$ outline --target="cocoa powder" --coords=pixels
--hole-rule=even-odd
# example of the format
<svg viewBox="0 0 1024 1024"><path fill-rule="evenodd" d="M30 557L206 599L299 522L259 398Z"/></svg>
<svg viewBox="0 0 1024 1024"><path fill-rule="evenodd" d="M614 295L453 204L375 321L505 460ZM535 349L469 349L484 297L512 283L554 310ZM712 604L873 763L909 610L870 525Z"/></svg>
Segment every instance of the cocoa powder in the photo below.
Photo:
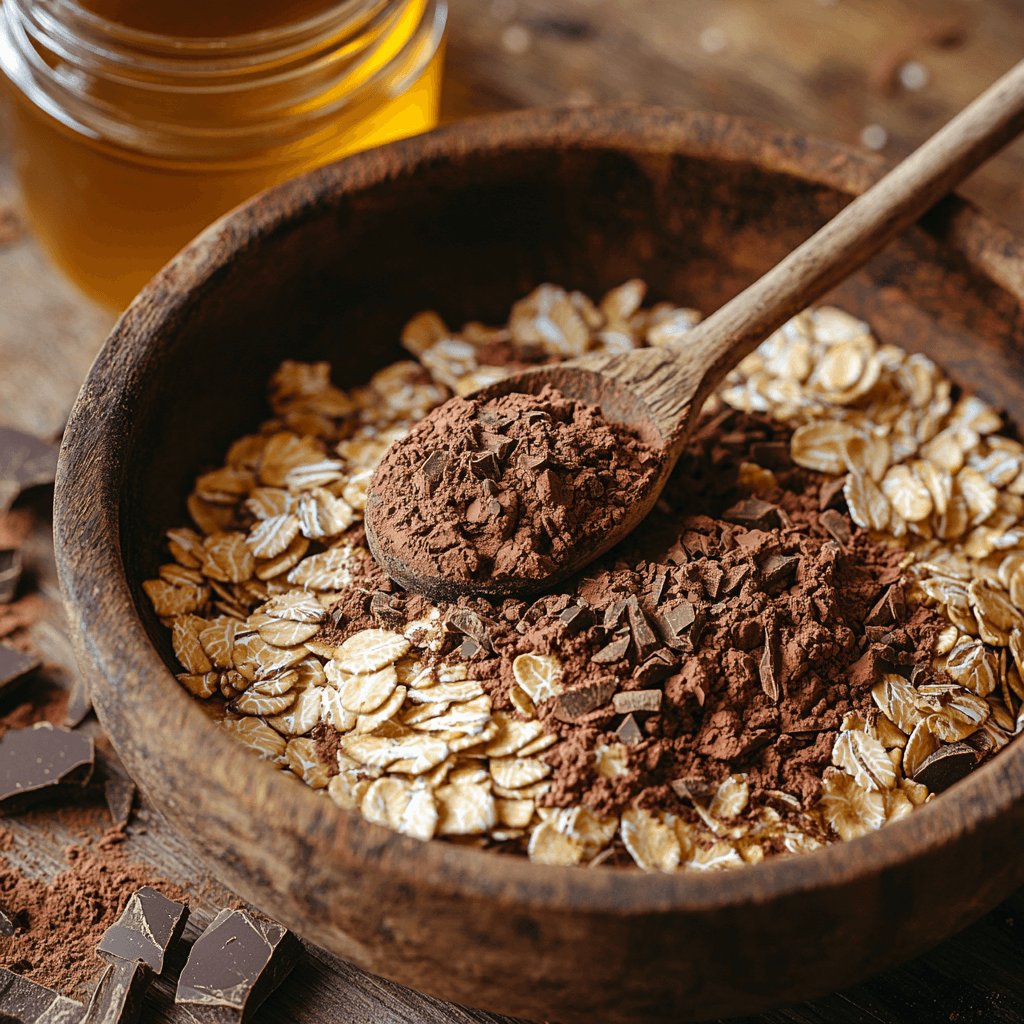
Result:
<svg viewBox="0 0 1024 1024"><path fill-rule="evenodd" d="M948 623L930 609L908 607L902 594L901 549L880 546L852 523L831 478L792 466L788 454L789 428L767 417L726 410L702 417L657 507L634 533L578 577L534 601L467 599L441 608L452 630L442 658L466 661L469 675L482 681L495 709L511 713L512 662L519 653L555 654L561 664L562 695L539 703L538 716L563 739L542 755L553 767L551 790L538 802L558 806L584 805L602 814L619 813L631 804L693 816L686 794L708 794L730 774L745 773L752 792L748 814L788 793L804 810L816 804L838 730L847 714L875 717L870 688L888 668L913 666L919 680L931 673L936 634ZM422 613L424 599L400 590L370 558L365 558L320 638L331 644L370 626L397 627ZM627 771L610 777L597 772L595 750L619 742L625 748ZM774 480L759 474L760 493L750 493L749 463L774 466ZM335 763L328 730L317 730L321 757ZM468 636L458 611L472 612L476 628Z"/></svg>
<svg viewBox="0 0 1024 1024"><path fill-rule="evenodd" d="M545 578L558 570L580 548L595 548L624 517L630 504L640 498L659 464L659 455L626 426L606 420L598 407L569 399L549 386L536 396L517 393L486 401L455 398L434 410L386 454L372 480L366 518L382 553L401 559L416 576L475 582Z"/></svg>

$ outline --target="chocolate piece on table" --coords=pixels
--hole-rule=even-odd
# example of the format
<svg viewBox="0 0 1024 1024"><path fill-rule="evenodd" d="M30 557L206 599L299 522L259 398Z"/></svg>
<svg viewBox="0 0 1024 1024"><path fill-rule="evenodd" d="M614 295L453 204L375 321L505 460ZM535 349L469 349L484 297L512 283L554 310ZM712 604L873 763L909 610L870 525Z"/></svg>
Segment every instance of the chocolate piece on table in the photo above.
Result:
<svg viewBox="0 0 1024 1024"><path fill-rule="evenodd" d="M978 754L974 748L963 743L955 743L943 746L924 761L913 776L914 781L925 786L933 792L940 793L968 775L978 763Z"/></svg>
<svg viewBox="0 0 1024 1024"><path fill-rule="evenodd" d="M7 603L13 600L16 594L22 571L22 557L18 550L9 549L0 551L0 603Z"/></svg>
<svg viewBox="0 0 1024 1024"><path fill-rule="evenodd" d="M644 739L644 735L633 714L628 714L616 731L616 735L621 742L628 746L633 746L638 744Z"/></svg>
<svg viewBox="0 0 1024 1024"><path fill-rule="evenodd" d="M54 483L57 461L57 449L33 436L8 427L0 427L0 512L6 512L22 490L32 486Z"/></svg>
<svg viewBox="0 0 1024 1024"><path fill-rule="evenodd" d="M139 961L146 963L157 975L163 971L165 957L170 948L179 940L189 917L189 911L186 905L170 899L151 887L146 886L133 894L117 922L107 930L97 948L97 954L111 964L117 960L132 962Z"/></svg>
<svg viewBox="0 0 1024 1024"><path fill-rule="evenodd" d="M5 643L0 642L0 693L27 673L38 666L40 662L38 658Z"/></svg>
<svg viewBox="0 0 1024 1024"><path fill-rule="evenodd" d="M114 960L109 962L94 991L85 1015L78 1024L137 1024L140 1018L143 1000L154 977L154 972L148 964L141 961Z"/></svg>
<svg viewBox="0 0 1024 1024"><path fill-rule="evenodd" d="M28 729L8 730L0 739L0 812L7 813L19 810L64 788L81 790L91 777L94 763L93 738L42 722Z"/></svg>
<svg viewBox="0 0 1024 1024"><path fill-rule="evenodd" d="M558 696L555 717L562 721L570 721L590 713L606 704L611 700L617 685L616 681L612 678L584 688L567 691Z"/></svg>
<svg viewBox="0 0 1024 1024"><path fill-rule="evenodd" d="M115 827L126 823L129 819L136 791L134 783L129 780L115 779L109 779L104 784L104 793L112 823Z"/></svg>
<svg viewBox="0 0 1024 1024"><path fill-rule="evenodd" d="M184 1006L200 1024L244 1024L294 967L303 952L303 947L296 937L281 925L254 917L246 912L225 909L221 911L193 946L178 982L175 1002Z"/></svg>
<svg viewBox="0 0 1024 1024"><path fill-rule="evenodd" d="M63 724L68 728L74 728L82 722L92 709L91 697L87 681L80 673L75 673L72 687Z"/></svg>
<svg viewBox="0 0 1024 1024"><path fill-rule="evenodd" d="M65 997L51 990L30 981L5 969L0 967L0 1021L21 1024L80 1024L84 1010L83 1004Z"/></svg>
<svg viewBox="0 0 1024 1024"><path fill-rule="evenodd" d="M727 510L722 515L722 520L750 529L755 529L767 531L780 526L779 512L776 505L754 498L741 501Z"/></svg>
<svg viewBox="0 0 1024 1024"><path fill-rule="evenodd" d="M834 509L827 509L820 515L820 523L835 541L844 547L849 544L852 537L849 523L846 517Z"/></svg>
<svg viewBox="0 0 1024 1024"><path fill-rule="evenodd" d="M626 714L641 712L655 713L660 710L663 693L660 689L648 689L622 692L615 695L613 699L614 708L617 713Z"/></svg>

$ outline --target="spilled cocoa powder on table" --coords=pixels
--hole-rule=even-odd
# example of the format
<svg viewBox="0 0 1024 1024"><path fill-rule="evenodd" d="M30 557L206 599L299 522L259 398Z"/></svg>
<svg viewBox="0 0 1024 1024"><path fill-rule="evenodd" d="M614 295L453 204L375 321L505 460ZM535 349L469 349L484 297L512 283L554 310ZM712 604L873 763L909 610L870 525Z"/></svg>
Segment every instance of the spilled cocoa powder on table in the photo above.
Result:
<svg viewBox="0 0 1024 1024"><path fill-rule="evenodd" d="M630 536L568 583L534 601L467 599L440 608L452 633L441 655L445 661L465 660L470 677L481 680L496 709L511 713L512 662L519 653L554 654L560 659L562 694L539 703L538 716L563 739L540 756L553 766L551 790L537 802L557 806L585 805L599 813L619 813L633 802L695 818L689 799L707 794L732 773L746 773L751 791L750 816L782 790L806 809L816 804L841 721L850 713L874 720L870 687L896 665L914 668L918 682L930 681L936 636L947 623L934 610L906 605L902 590L901 549L878 545L847 516L840 480L798 468L789 459L790 428L763 416L726 410L703 416L654 511ZM401 591L367 555L357 569L355 584L334 607L321 639L334 645L365 627L400 628L426 611L423 597ZM626 751L627 771L609 777L598 772L596 750L620 742ZM337 740L320 726L315 733L324 761L334 765Z"/></svg>
<svg viewBox="0 0 1024 1024"><path fill-rule="evenodd" d="M434 410L386 453L372 480L366 515L382 551L400 557L417 576L469 581L545 578L562 566L577 547L596 548L644 492L659 464L659 455L625 425L606 420L598 407L567 398L548 385L537 396L517 393L485 401L455 398Z"/></svg>

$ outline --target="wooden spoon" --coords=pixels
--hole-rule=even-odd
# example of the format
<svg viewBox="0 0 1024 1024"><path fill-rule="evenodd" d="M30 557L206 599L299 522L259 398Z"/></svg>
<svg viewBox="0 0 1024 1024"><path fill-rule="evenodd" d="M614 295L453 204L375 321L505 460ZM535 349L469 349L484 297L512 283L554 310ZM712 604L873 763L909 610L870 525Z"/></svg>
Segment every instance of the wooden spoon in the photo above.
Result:
<svg viewBox="0 0 1024 1024"><path fill-rule="evenodd" d="M541 578L517 578L474 582L419 575L410 570L402 551L378 530L373 512L382 504L372 489L367 502L366 531L371 551L390 577L405 588L438 600L454 600L462 595L521 596L544 590L575 573L626 536L651 510L688 439L692 416L738 362L778 328L876 255L882 248L986 160L1024 130L1024 60L1008 72L910 156L849 205L774 268L686 334L679 343L614 355L589 356L520 373L472 395L482 401L514 392L536 394L549 383L568 397L600 405L606 418L632 426L662 456L658 471L617 526L598 545L575 551L554 574Z"/></svg>

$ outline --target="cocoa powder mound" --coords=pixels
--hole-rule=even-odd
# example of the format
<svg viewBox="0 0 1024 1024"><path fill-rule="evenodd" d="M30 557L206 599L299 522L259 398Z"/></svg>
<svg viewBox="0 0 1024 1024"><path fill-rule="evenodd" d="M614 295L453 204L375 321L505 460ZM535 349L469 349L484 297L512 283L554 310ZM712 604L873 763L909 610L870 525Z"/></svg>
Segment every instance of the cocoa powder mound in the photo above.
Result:
<svg viewBox="0 0 1024 1024"><path fill-rule="evenodd" d="M146 884L175 900L184 899L186 891L164 879L154 878L147 867L127 862L109 842L95 852L75 845L65 850L69 868L57 876L51 885L27 877L0 857L0 906L18 926L13 937L0 937L0 966L72 998L84 998L104 963L93 952L107 928L117 920L131 895Z"/></svg>
<svg viewBox="0 0 1024 1024"><path fill-rule="evenodd" d="M538 716L563 738L542 755L553 768L551 789L539 802L559 806L585 805L602 814L620 813L631 803L693 815L672 784L684 780L689 791L704 796L731 774L746 773L751 790L750 815L781 792L794 796L805 810L817 802L838 730L847 714L875 718L870 689L885 671L912 669L918 682L933 674L935 638L947 622L933 610L909 607L902 594L901 549L881 546L851 522L835 479L795 467L789 460L789 428L767 417L726 410L702 417L656 508L638 529L580 576L534 601L467 599L441 607L450 631L442 660L465 660L470 677L481 680L494 709L512 713L513 660L521 653L553 654L560 660L562 695L539 703ZM321 638L335 644L359 630L375 626L394 629L423 614L423 600L396 587L371 559L363 561L355 585L333 609L334 624ZM625 747L626 772L610 776L598 773L596 750L614 743ZM323 754L331 755L329 737L320 737ZM764 489L752 495L752 478Z"/></svg>
<svg viewBox="0 0 1024 1024"><path fill-rule="evenodd" d="M658 468L661 457L628 427L606 420L598 407L567 398L549 386L536 396L518 393L482 402L456 398L437 408L388 451L373 477L365 516L382 551L403 561L415 575L459 581L538 579L556 572L579 546L596 548L642 495Z"/></svg>

